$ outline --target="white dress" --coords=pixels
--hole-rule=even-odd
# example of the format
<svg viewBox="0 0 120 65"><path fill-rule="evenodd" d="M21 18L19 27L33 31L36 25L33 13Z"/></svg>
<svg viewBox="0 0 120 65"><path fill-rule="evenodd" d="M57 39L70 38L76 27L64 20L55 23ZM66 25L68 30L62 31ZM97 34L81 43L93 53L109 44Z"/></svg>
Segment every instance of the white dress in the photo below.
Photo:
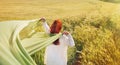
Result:
<svg viewBox="0 0 120 65"><path fill-rule="evenodd" d="M67 50L68 46L74 46L74 44L75 46L74 41L71 35L69 34L67 35L62 35L59 39L60 45L56 45L52 44L48 46L47 47L45 51L44 62L46 65L67 65ZM43 25L47 34L48 33L51 33L49 32L50 30L50 29L46 22L44 22Z"/></svg>

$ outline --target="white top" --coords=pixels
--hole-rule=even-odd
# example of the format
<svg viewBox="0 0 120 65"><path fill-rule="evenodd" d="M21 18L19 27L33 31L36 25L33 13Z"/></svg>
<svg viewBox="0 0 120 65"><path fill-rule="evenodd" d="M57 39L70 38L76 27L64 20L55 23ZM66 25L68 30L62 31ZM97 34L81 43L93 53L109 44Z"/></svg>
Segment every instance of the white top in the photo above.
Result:
<svg viewBox="0 0 120 65"><path fill-rule="evenodd" d="M68 46L74 46L74 44L75 46L74 41L71 35L72 34L67 34L69 35L62 35L59 39L60 45L56 45L52 44L48 46L47 47L45 51L45 55L44 60L45 58L44 63L47 65L67 65L67 50ZM46 22L45 23L44 21L43 26L45 29L46 33L50 33L50 29Z"/></svg>

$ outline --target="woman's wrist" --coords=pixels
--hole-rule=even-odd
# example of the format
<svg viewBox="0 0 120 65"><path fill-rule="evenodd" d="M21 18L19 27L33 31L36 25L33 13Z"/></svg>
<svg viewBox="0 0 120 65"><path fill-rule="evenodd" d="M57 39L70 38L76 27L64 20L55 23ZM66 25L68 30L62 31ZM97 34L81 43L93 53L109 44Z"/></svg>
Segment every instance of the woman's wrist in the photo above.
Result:
<svg viewBox="0 0 120 65"><path fill-rule="evenodd" d="M63 31L63 33L61 34L67 35L71 34L67 31Z"/></svg>
<svg viewBox="0 0 120 65"><path fill-rule="evenodd" d="M44 22L47 20L43 17L42 18L41 17L39 21Z"/></svg>

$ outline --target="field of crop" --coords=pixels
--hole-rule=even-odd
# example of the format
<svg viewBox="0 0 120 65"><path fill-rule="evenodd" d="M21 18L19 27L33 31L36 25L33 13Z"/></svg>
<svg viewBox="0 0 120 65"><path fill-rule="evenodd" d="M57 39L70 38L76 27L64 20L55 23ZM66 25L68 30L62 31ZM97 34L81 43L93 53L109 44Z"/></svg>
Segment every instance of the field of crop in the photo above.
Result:
<svg viewBox="0 0 120 65"><path fill-rule="evenodd" d="M60 18L63 22L63 30L68 30L72 35L75 41L75 47L73 48L69 48L68 51L68 65L120 65L120 6L119 4L111 3L104 2L96 0L19 0L1 0L0 5L0 21L11 20L19 20L34 19L42 17L45 17L49 23L50 25L54 19L56 19ZM44 57L43 59L44 53L44 49L32 55L33 58L38 65L43 65Z"/></svg>

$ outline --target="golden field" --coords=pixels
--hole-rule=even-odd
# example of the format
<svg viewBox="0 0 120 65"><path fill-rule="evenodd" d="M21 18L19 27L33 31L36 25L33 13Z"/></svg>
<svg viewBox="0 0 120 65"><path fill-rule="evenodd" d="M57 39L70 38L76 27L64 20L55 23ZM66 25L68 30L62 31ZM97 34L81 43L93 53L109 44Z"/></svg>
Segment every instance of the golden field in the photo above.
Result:
<svg viewBox="0 0 120 65"><path fill-rule="evenodd" d="M25 20L34 19L42 17L45 17L50 24L51 24L54 19L61 19L63 22L63 30L68 30L72 34L76 44L74 48L69 48L68 51L68 65L120 65L120 41L120 5L115 3L101 2L103 1L93 0L19 0L1 0L0 3L0 21L11 20ZM40 50L42 51L36 53L33 55L32 56L38 65L43 65L43 62L44 50Z"/></svg>

